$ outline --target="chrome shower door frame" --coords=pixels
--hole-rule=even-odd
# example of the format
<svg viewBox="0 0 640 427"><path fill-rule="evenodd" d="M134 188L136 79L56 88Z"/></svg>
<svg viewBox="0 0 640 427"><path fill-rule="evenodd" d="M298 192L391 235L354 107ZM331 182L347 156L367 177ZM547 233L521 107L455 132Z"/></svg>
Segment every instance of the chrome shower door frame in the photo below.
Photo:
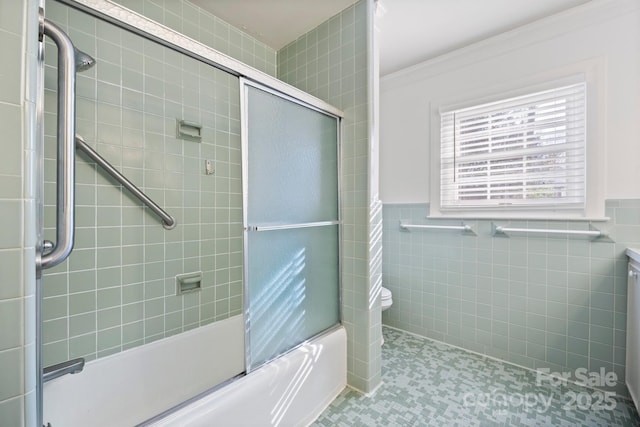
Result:
<svg viewBox="0 0 640 427"><path fill-rule="evenodd" d="M338 146L337 150L338 172L338 261L339 280L342 278L342 228L340 217L342 210L340 199L341 192L340 137L343 114L341 110L303 91L283 82L272 76L247 65L216 50L152 20L108 0L55 0L58 2L93 16L194 59L235 76L244 81L273 92L297 103L335 117L339 120L337 131ZM42 426L42 303L42 279L38 277L36 300L37 343L36 348L37 379L36 406L38 414L37 423ZM44 130L42 105L38 105L37 133L39 149L43 150ZM44 89L42 85L44 62L38 68L41 100ZM39 222L37 231L39 241L43 234L43 224ZM42 200L44 192L40 183L38 199ZM202 397L196 396L179 406L183 406ZM41 170L43 161L41 155L38 159ZM42 47L39 60L43 61ZM75 138L75 132L70 132L71 138ZM40 212L38 221L42 221L42 212ZM339 294L341 298L341 284L339 283ZM343 319L341 310L338 318ZM241 95L240 100L242 108L243 97ZM243 314L246 320L246 306ZM75 152L75 146L70 151ZM342 309L340 301L338 307ZM41 205L38 210L43 210ZM326 331L317 335L323 335Z"/></svg>
<svg viewBox="0 0 640 427"><path fill-rule="evenodd" d="M247 373L264 364L305 344L333 330L341 324L343 318L342 313L342 263L343 245L342 238L343 234L342 223L342 193L341 138L343 119L343 113L330 106L316 103L310 104L301 99L249 78L240 77L241 142L242 150L243 220L243 240L244 244L243 253L244 258L243 279L243 290L245 321L245 367ZM249 134L248 127L248 87L255 88L314 111L321 113L337 120L336 133L337 189L337 220L267 226L257 226L249 224L248 215L248 196L249 192L248 173ZM251 349L252 345L250 337L251 325L251 319L249 313L251 306L249 284L249 251L248 244L250 232L272 231L331 226L338 226L337 268L338 272L338 323L331 326L287 350L283 353L256 366L251 363Z"/></svg>

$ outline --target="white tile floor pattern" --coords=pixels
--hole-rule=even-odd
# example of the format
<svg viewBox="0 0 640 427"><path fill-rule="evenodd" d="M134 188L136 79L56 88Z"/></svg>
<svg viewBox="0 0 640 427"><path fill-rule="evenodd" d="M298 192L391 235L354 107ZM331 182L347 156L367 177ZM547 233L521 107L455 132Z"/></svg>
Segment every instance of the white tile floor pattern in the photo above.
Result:
<svg viewBox="0 0 640 427"><path fill-rule="evenodd" d="M538 380L538 375L534 372L387 327L383 328L385 343L383 350L383 383L373 396L366 397L350 389L344 390L312 426L319 427L344 427L367 426L401 427L408 426L583 426L640 426L640 418L632 402L624 399L607 400L603 393L569 383L555 385L546 380Z"/></svg>

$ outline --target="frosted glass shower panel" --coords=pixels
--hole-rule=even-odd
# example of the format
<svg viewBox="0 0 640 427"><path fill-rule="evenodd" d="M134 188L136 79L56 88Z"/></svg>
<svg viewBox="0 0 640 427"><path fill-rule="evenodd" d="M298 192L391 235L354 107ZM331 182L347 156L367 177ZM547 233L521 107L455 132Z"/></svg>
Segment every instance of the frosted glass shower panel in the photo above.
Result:
<svg viewBox="0 0 640 427"><path fill-rule="evenodd" d="M248 202L251 208L248 213L248 223L253 224L272 224L302 223L338 220L337 141L338 119L269 92L248 85L248 120L247 131L250 147L248 154L248 173L250 185L248 189Z"/></svg>
<svg viewBox="0 0 640 427"><path fill-rule="evenodd" d="M249 293L251 297L249 316L250 324L250 349L252 366L258 366L339 322L339 309L338 264L336 260L338 248L338 225L331 226L258 232L249 233L249 243L250 286Z"/></svg>
<svg viewBox="0 0 640 427"><path fill-rule="evenodd" d="M324 113L276 92L243 80L244 109L243 124L243 163L245 183L245 236L247 308L247 370L250 371L340 322L339 297L339 229L338 140L339 118Z"/></svg>

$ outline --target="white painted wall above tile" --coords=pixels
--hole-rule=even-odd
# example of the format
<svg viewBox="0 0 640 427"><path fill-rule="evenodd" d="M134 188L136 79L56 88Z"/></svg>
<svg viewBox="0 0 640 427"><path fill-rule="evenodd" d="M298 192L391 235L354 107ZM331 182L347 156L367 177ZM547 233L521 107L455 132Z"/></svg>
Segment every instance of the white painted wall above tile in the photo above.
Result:
<svg viewBox="0 0 640 427"><path fill-rule="evenodd" d="M431 181L431 146L439 143L438 107L506 92L529 85L581 73L597 75L596 82L591 87L588 122L596 125L595 131L589 133L591 147L596 153L587 169L590 188L598 188L602 198L634 198L640 196L640 186L627 184L640 181L640 169L636 164L640 154L640 123L636 118L640 116L640 100L636 95L639 82L637 71L640 67L640 28L637 24L640 14L640 4L633 0L592 2L556 17L551 17L528 26L461 49L381 79L380 192L384 203L412 203L429 201Z"/></svg>

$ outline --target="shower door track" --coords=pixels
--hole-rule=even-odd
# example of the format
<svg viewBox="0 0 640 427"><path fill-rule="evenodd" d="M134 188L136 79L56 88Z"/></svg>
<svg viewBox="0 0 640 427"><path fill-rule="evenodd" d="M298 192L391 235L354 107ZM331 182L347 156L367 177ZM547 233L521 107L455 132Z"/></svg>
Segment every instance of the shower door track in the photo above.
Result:
<svg viewBox="0 0 640 427"><path fill-rule="evenodd" d="M230 74L256 82L277 91L313 108L344 119L344 113L339 109L314 96L309 94L270 75L245 64L202 43L194 40L178 32L137 13L117 4L103 0L55 0L58 2L79 10L126 30Z"/></svg>

